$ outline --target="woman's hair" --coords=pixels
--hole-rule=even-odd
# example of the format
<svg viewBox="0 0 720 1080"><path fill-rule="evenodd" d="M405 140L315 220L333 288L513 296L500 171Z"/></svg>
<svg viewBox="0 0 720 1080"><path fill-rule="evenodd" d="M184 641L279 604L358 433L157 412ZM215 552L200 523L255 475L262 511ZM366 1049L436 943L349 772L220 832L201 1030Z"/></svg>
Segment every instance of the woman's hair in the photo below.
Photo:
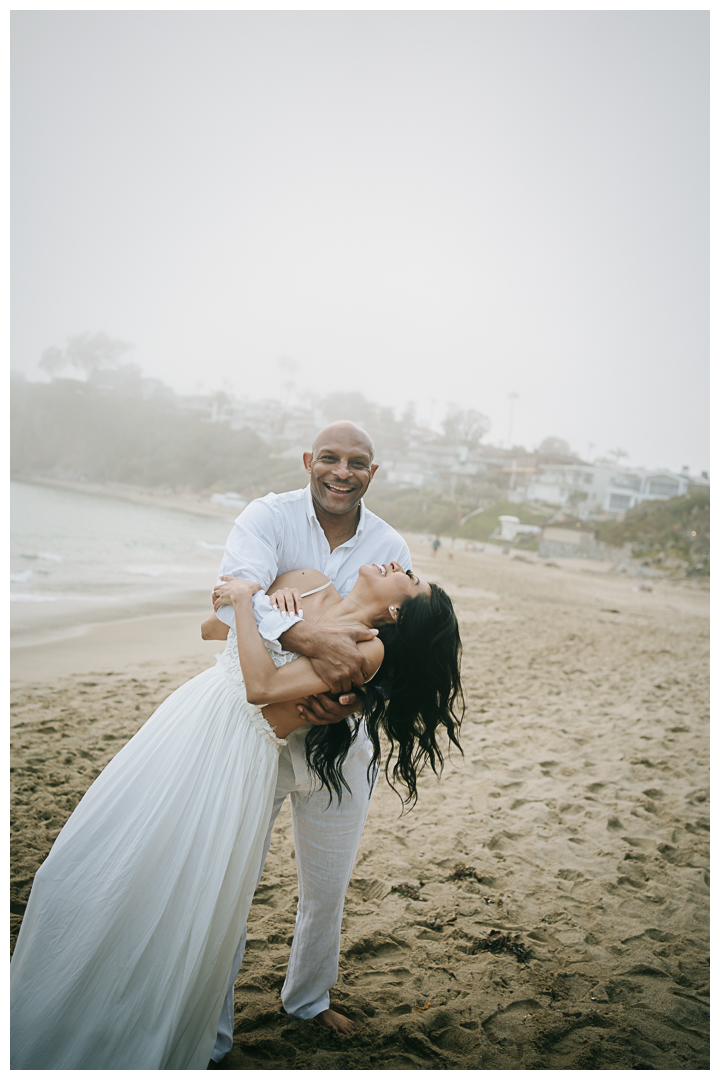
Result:
<svg viewBox="0 0 720 1080"><path fill-rule="evenodd" d="M443 728L450 742L462 752L458 736L465 705L460 677L461 645L457 621L450 598L439 585L431 584L431 596L417 595L401 604L397 622L381 627L379 634L385 648L383 661L373 680L362 688L363 715L374 751L369 773L374 779L381 756L381 734L389 743L384 772L392 788L398 780L407 788L406 803L413 806L417 798L417 775L428 762L437 776L442 771L443 755L436 736ZM349 791L341 769L360 726L359 719L313 728L306 737L306 755L309 767L323 784L341 800L343 787Z"/></svg>

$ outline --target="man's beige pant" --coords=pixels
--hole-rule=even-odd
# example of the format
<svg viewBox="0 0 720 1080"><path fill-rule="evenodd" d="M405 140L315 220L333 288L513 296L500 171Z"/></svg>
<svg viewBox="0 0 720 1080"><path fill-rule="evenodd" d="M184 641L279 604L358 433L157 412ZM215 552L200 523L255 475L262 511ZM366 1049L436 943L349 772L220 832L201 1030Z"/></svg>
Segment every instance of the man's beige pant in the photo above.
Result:
<svg viewBox="0 0 720 1080"><path fill-rule="evenodd" d="M277 787L263 854L263 866L270 844L273 826L286 796L290 796L299 890L295 932L285 981L281 994L284 1009L289 1014L303 1020L310 1019L329 1007L329 990L337 980L343 904L368 811L372 792L367 773L372 751L368 738L360 732L342 771L352 792L344 790L341 803L335 795L328 806L328 791L312 781L304 765L304 731L290 736L280 754ZM246 927L235 955L212 1058L219 1062L232 1047L234 1020L234 984L242 963L246 939Z"/></svg>

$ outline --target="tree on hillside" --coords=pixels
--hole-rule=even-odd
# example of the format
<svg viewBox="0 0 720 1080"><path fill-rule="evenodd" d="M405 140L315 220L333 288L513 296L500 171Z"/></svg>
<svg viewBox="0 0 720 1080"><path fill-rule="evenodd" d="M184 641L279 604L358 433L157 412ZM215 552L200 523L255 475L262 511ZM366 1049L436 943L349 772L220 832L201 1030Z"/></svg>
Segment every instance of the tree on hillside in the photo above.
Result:
<svg viewBox="0 0 720 1080"><path fill-rule="evenodd" d="M68 338L68 344L64 351L56 347L51 347L43 351L38 365L52 376L69 365L90 374L105 368L117 367L121 357L133 347L129 344L118 339L109 338L105 333L85 333Z"/></svg>
<svg viewBox="0 0 720 1080"><path fill-rule="evenodd" d="M361 392L336 392L322 399L320 405L322 411L328 422L332 422L336 420L350 420L365 428L375 437L393 430L398 426L392 409L387 407L381 407L367 400Z"/></svg>
<svg viewBox="0 0 720 1080"><path fill-rule="evenodd" d="M417 424L417 407L415 402L409 401L406 405L401 417L401 424L405 429L414 428Z"/></svg>
<svg viewBox="0 0 720 1080"><path fill-rule="evenodd" d="M278 384L283 386L283 392L282 405L284 409L288 408L292 399L293 395L297 388L296 379L295 377L299 366L298 362L286 356L281 356L276 360L275 365L278 371Z"/></svg>
<svg viewBox="0 0 720 1080"><path fill-rule="evenodd" d="M569 444L566 440L553 436L544 439L537 449L538 454L546 456L572 457L576 456L571 449Z"/></svg>
<svg viewBox="0 0 720 1080"><path fill-rule="evenodd" d="M473 409L464 410L457 408L451 408L443 422L443 428L448 439L473 446L479 443L490 428L490 421L486 416Z"/></svg>
<svg viewBox="0 0 720 1080"><path fill-rule="evenodd" d="M39 361L39 367L47 372L53 377L57 371L61 370L67 366L67 361L64 351L57 347L51 347L44 350Z"/></svg>
<svg viewBox="0 0 720 1080"><path fill-rule="evenodd" d="M205 422L204 417L167 407L165 402L98 392L91 383L56 380L51 383L22 383L14 386L11 401L11 465L13 476L54 475L100 482L110 481L151 486L164 485L201 491L210 489L254 492L259 484L269 490L277 471L261 438L246 429L234 430L227 424ZM279 466L287 472L287 462Z"/></svg>

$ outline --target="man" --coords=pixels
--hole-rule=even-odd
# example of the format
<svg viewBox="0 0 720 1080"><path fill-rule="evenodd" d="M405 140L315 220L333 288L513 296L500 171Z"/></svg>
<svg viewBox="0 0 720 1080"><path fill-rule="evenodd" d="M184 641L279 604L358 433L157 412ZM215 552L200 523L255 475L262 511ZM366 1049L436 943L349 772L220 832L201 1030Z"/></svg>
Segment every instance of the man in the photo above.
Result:
<svg viewBox="0 0 720 1080"><path fill-rule="evenodd" d="M373 463L374 449L370 435L352 422L339 421L321 430L303 461L311 480L307 488L254 500L238 518L227 542L218 577L229 574L256 581L266 590L279 574L293 569L314 568L328 575L344 598L352 590L361 564L397 561L410 570L410 553L402 536L366 508L362 499L379 465ZM342 768L351 790L328 805L328 790L317 787L306 766L304 743L307 727L291 733L281 754L273 812L265 843L263 862L269 847L273 825L287 794L291 800L299 890L296 926L286 978L281 994L285 1011L301 1019L315 1018L343 1033L353 1032L352 1021L329 1008L329 990L337 978L343 903L373 792L366 777L372 751L369 740L361 731ZM354 712L357 700L351 686L363 683L357 642L373 635L365 628L334 630L306 624L299 616L273 609L264 592L253 601L259 629L271 648L283 648L306 655L338 701L326 693L310 699L311 707L297 707L309 723L338 722ZM234 1017L233 985L242 962L245 940L244 932L234 963L210 1068L231 1049ZM235 617L231 606L219 607L217 616L230 627Z"/></svg>

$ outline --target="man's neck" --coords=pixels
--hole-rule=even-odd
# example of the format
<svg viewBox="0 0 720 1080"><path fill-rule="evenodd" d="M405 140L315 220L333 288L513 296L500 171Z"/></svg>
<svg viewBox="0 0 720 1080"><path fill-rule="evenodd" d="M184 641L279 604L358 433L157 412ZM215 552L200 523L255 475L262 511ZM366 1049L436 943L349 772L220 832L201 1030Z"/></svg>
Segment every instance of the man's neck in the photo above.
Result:
<svg viewBox="0 0 720 1080"><path fill-rule="evenodd" d="M331 552L355 535L359 523L361 508L359 504L353 511L343 515L329 514L319 507L313 499L313 504L316 517L327 538Z"/></svg>

